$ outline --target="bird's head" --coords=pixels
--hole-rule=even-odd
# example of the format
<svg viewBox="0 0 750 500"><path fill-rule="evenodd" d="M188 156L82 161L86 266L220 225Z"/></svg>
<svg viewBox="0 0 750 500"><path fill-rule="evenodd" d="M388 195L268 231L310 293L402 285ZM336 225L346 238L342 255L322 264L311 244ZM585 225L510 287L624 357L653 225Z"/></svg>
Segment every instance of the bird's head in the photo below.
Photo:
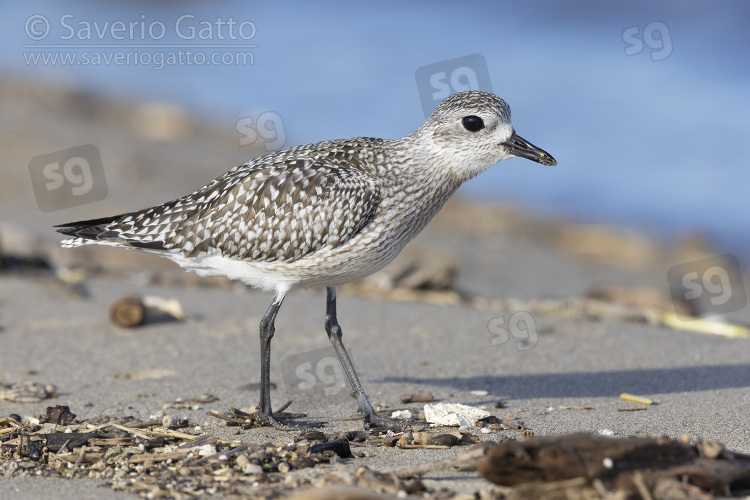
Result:
<svg viewBox="0 0 750 500"><path fill-rule="evenodd" d="M466 91L457 93L445 99L433 112L427 120L413 135L428 144L428 150L435 153L434 157L443 159L442 163L462 181L467 180L502 160L517 157L523 157L545 165L556 166L556 160L548 153L525 140L516 134L511 123L511 113L507 103L492 93L477 91Z"/></svg>

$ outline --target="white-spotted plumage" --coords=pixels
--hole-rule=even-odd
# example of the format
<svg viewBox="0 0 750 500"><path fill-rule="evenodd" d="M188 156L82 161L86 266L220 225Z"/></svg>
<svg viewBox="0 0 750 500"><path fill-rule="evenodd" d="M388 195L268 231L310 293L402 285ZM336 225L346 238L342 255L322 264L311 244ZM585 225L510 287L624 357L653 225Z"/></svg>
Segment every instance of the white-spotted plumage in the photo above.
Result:
<svg viewBox="0 0 750 500"><path fill-rule="evenodd" d="M552 157L515 136L510 120L510 110L504 101L490 93L472 91L455 94L444 101L417 131L398 140L359 138L321 142L295 147L265 155L237 167L190 195L148 209L109 218L66 224L59 231L75 237L62 242L69 248L86 244L104 244L139 249L167 257L187 269L204 276L225 276L281 295L298 286L335 286L367 276L389 263L415 235L419 233L461 184L501 160L519 155L547 164L554 164ZM465 123L465 117L480 117L482 127L475 131Z"/></svg>
<svg viewBox="0 0 750 500"><path fill-rule="evenodd" d="M168 257L185 268L204 276L224 276L277 293L260 323L261 357L260 405L256 420L279 426L270 406L270 343L275 331L274 322L286 293L298 286L327 286L325 329L353 389L366 426L393 423L377 414L367 398L344 347L336 315L336 286L371 274L389 263L427 224L461 184L501 160L519 155L547 165L557 164L549 154L520 138L512 129L509 106L493 94L469 90L446 98L416 132L397 140L362 138L319 142L272 153L239 166L188 196L148 209L108 218L65 224L58 231L74 237L63 242L64 246L103 244L139 249Z"/></svg>

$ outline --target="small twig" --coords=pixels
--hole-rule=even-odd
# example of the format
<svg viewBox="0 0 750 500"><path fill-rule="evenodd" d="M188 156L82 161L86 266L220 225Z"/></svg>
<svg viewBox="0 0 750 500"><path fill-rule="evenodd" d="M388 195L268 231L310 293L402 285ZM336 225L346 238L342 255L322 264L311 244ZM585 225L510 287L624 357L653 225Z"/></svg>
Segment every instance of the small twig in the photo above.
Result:
<svg viewBox="0 0 750 500"><path fill-rule="evenodd" d="M627 393L622 393L620 396L621 399L627 401L642 404L648 406L652 405L653 401L649 399Z"/></svg>
<svg viewBox="0 0 750 500"><path fill-rule="evenodd" d="M125 424L125 427L132 428L140 428L156 426L162 426L162 421L157 419L148 420L143 422L138 422L127 424Z"/></svg>
<svg viewBox="0 0 750 500"><path fill-rule="evenodd" d="M259 408L255 407L251 413L246 412L236 408L230 407L230 410L234 415L239 416L246 418L255 418L259 412Z"/></svg>
<svg viewBox="0 0 750 500"><path fill-rule="evenodd" d="M132 445L134 441L134 437L128 436L127 437L105 438L92 438L87 441L90 446L113 446L117 445L126 446Z"/></svg>
<svg viewBox="0 0 750 500"><path fill-rule="evenodd" d="M85 446L82 446L81 449L79 456L75 463L74 468L75 469L77 469L82 461L85 454Z"/></svg>
<svg viewBox="0 0 750 500"><path fill-rule="evenodd" d="M151 454L144 454L132 456L128 460L129 463L142 463L151 460L156 462L163 461L171 460L176 461L184 459L193 452L185 450L186 451L180 451L163 453Z"/></svg>
<svg viewBox="0 0 750 500"><path fill-rule="evenodd" d="M58 451L56 455L54 455L59 457L62 453L62 452L66 450L68 444L70 443L71 439L68 439L62 446Z"/></svg>
<svg viewBox="0 0 750 500"><path fill-rule="evenodd" d="M171 436L191 440L197 439L200 436L183 433L175 431L168 429L155 429L151 431L150 430L150 434L154 435L167 436Z"/></svg>
<svg viewBox="0 0 750 500"><path fill-rule="evenodd" d="M109 423L104 426L107 427L113 427L134 435L143 439L149 439L149 435L136 429L126 427L122 425L114 423Z"/></svg>
<svg viewBox="0 0 750 500"><path fill-rule="evenodd" d="M237 425L244 425L249 422L246 420L227 416L216 412L211 411L207 413L210 416L224 420L233 423Z"/></svg>
<svg viewBox="0 0 750 500"><path fill-rule="evenodd" d="M8 424L12 425L14 427L11 430L25 429L25 427L22 423L18 423L13 419L11 418L7 418L6 420ZM3 431L8 432L8 428ZM0 431L0 432L4 432L2 431Z"/></svg>
<svg viewBox="0 0 750 500"><path fill-rule="evenodd" d="M648 489L648 488L640 471L637 471L633 477L633 481L639 492L639 493L644 500L653 500L653 497Z"/></svg>

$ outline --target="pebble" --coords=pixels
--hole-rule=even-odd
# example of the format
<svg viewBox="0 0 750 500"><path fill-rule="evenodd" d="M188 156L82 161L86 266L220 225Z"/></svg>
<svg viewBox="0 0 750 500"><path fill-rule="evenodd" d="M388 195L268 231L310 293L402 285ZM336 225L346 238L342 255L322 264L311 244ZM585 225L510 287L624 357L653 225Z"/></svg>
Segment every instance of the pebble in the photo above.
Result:
<svg viewBox="0 0 750 500"><path fill-rule="evenodd" d="M700 443L699 443L698 447L702 454L708 458L714 459L720 457L724 450L724 446L720 442L714 441L705 441Z"/></svg>
<svg viewBox="0 0 750 500"><path fill-rule="evenodd" d="M245 465L244 465L242 469L242 473L249 475L256 475L263 474L263 468L259 465L253 463L249 463Z"/></svg>
<svg viewBox="0 0 750 500"><path fill-rule="evenodd" d="M279 472L284 473L288 473L291 469L291 465L290 467L289 463L283 461L278 464L277 468Z"/></svg>
<svg viewBox="0 0 750 500"><path fill-rule="evenodd" d="M215 454L217 451L215 446L211 444L206 444L204 445L199 447L198 452L199 456L209 456Z"/></svg>
<svg viewBox="0 0 750 500"><path fill-rule="evenodd" d="M392 412L391 417L392 418L408 419L412 419L414 415L410 410L400 410Z"/></svg>
<svg viewBox="0 0 750 500"><path fill-rule="evenodd" d="M166 428L171 429L176 428L182 426L186 423L186 420L181 418L176 415L165 415L162 419L162 426Z"/></svg>

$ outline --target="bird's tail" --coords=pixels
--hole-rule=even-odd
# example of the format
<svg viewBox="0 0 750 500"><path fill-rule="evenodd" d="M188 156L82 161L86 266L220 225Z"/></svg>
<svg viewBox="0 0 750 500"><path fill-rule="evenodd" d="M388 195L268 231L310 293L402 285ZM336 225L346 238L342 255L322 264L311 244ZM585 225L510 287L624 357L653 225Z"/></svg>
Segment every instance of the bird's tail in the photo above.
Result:
<svg viewBox="0 0 750 500"><path fill-rule="evenodd" d="M128 213L115 216L89 220L66 223L54 226L58 232L72 237L61 242L62 246L67 248L90 244L99 244L121 246L130 246L144 248L148 248L155 244L148 242L134 242L123 239L117 223L123 219L134 213ZM163 249L162 245L158 243L158 249Z"/></svg>
<svg viewBox="0 0 750 500"><path fill-rule="evenodd" d="M108 230L108 226L117 221L121 216L115 216L111 217L66 223L60 225L54 226L58 232L72 237L72 238L61 241L61 245L66 248L76 247L81 245L98 243L103 244L116 244L113 240L117 239L120 233Z"/></svg>

